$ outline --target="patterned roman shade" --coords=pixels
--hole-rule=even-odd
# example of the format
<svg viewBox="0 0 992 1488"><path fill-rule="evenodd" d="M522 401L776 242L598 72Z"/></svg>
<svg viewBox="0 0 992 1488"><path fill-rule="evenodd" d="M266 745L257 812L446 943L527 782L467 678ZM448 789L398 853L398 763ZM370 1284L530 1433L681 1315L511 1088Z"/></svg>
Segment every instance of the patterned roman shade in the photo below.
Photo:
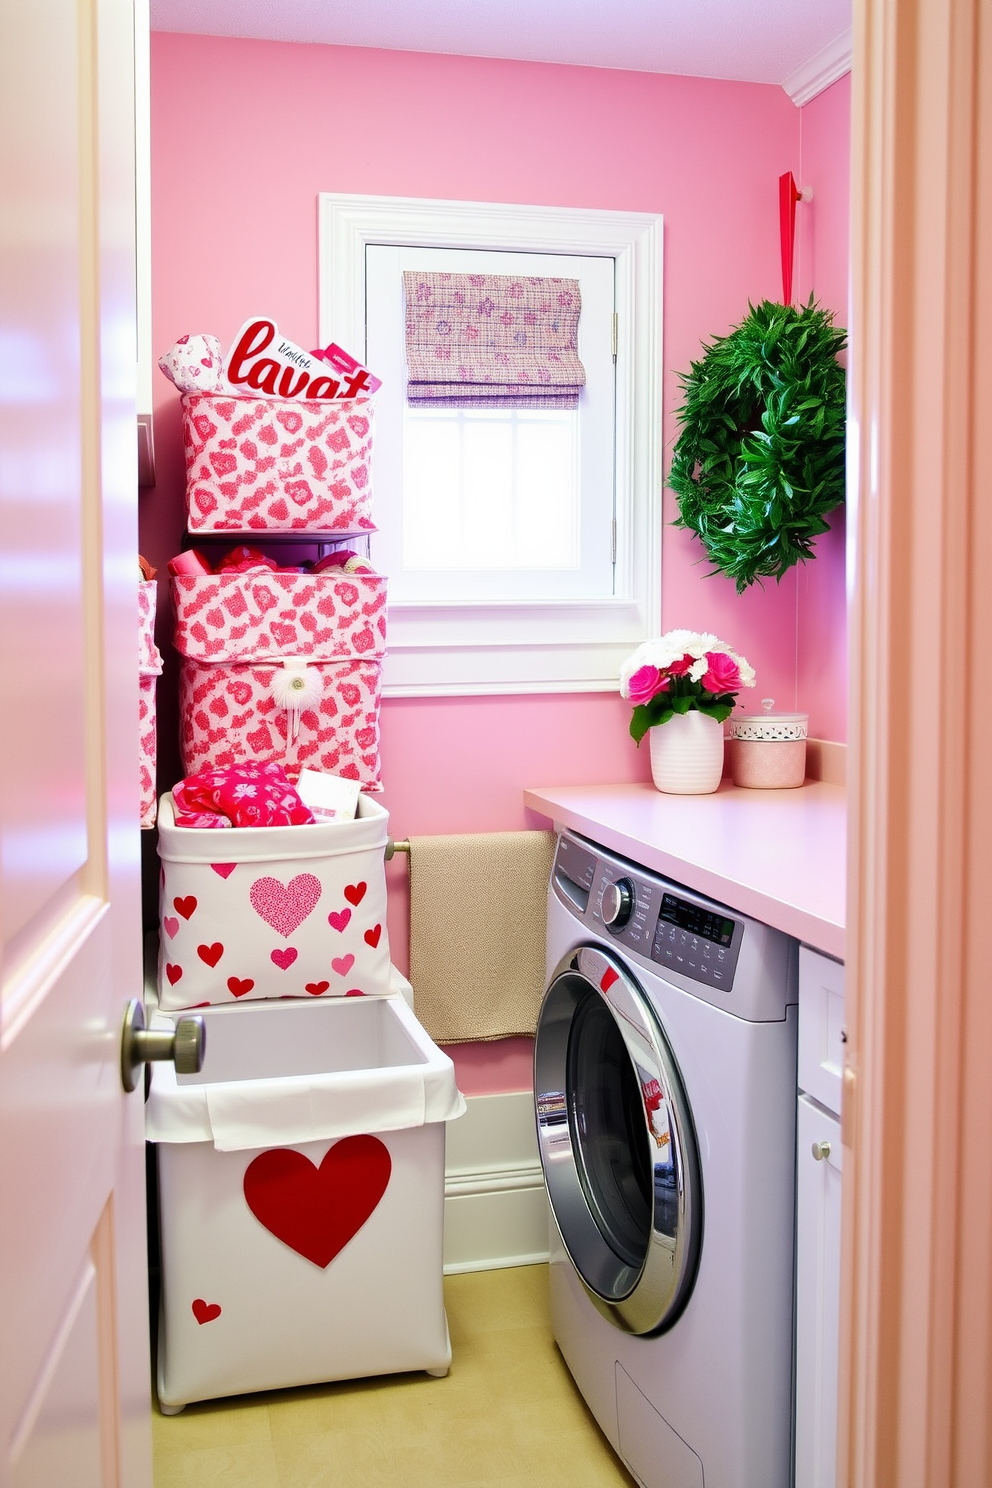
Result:
<svg viewBox="0 0 992 1488"><path fill-rule="evenodd" d="M576 408L586 376L576 348L581 299L579 282L575 279L408 271L404 273L409 404L414 406L554 408Z"/></svg>

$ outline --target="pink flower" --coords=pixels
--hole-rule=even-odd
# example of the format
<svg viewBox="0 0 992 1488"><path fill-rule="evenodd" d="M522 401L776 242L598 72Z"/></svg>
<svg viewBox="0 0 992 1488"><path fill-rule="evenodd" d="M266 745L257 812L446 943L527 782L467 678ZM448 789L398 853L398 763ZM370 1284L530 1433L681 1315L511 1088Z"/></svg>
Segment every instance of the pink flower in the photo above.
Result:
<svg viewBox="0 0 992 1488"><path fill-rule="evenodd" d="M700 680L704 689L715 694L735 692L743 686L738 664L726 653L706 652L706 659L709 667Z"/></svg>
<svg viewBox="0 0 992 1488"><path fill-rule="evenodd" d="M689 671L695 659L689 654L684 654L681 659L670 664L667 671L670 676L680 677L686 675Z"/></svg>
<svg viewBox="0 0 992 1488"><path fill-rule="evenodd" d="M668 678L654 665L644 665L631 676L628 686L629 699L636 705L647 704L657 693L668 688Z"/></svg>

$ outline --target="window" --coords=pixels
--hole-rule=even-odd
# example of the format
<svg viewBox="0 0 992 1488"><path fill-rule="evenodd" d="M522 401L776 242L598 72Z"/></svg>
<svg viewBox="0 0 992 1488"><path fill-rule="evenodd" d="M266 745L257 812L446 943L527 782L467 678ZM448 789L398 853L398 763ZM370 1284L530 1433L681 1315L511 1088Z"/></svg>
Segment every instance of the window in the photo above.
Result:
<svg viewBox="0 0 992 1488"><path fill-rule="evenodd" d="M377 567L390 576L390 631L383 690L388 695L614 689L621 661L634 645L657 630L659 612L660 516L661 219L648 216L478 204L325 195L321 197L321 343L334 339L360 355L384 383L377 399L374 475ZM406 399L402 272L409 268L578 278L582 294L579 350L588 378L577 410L408 407Z"/></svg>

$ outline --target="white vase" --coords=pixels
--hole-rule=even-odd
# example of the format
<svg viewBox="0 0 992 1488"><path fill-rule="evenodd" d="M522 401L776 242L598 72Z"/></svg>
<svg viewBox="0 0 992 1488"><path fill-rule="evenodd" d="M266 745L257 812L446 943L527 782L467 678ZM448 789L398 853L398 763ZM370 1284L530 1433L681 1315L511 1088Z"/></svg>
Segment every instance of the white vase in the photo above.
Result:
<svg viewBox="0 0 992 1488"><path fill-rule="evenodd" d="M665 793L698 794L715 792L721 782L724 762L724 737L722 724L694 709L683 715L675 715L665 723L649 730L652 777L657 789Z"/></svg>

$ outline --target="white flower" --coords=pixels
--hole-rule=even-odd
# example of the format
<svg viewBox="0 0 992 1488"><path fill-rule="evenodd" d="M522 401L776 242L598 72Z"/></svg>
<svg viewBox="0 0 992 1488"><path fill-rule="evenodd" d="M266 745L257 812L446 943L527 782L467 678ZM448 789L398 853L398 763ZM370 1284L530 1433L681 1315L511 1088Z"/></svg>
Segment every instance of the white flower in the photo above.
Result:
<svg viewBox="0 0 992 1488"><path fill-rule="evenodd" d="M690 680L698 682L707 670L706 654L710 652L719 652L727 655L737 664L743 686L755 686L755 673L746 660L714 634L694 632L687 630L672 630L657 638L645 642L635 650L623 665L620 675L620 691L622 697L629 698L629 685L631 677L644 666L655 666L662 672L687 655L694 659L688 673Z"/></svg>
<svg viewBox="0 0 992 1488"><path fill-rule="evenodd" d="M234 800L241 800L256 796L257 792L257 788L254 784L243 783L236 786L232 792Z"/></svg>

